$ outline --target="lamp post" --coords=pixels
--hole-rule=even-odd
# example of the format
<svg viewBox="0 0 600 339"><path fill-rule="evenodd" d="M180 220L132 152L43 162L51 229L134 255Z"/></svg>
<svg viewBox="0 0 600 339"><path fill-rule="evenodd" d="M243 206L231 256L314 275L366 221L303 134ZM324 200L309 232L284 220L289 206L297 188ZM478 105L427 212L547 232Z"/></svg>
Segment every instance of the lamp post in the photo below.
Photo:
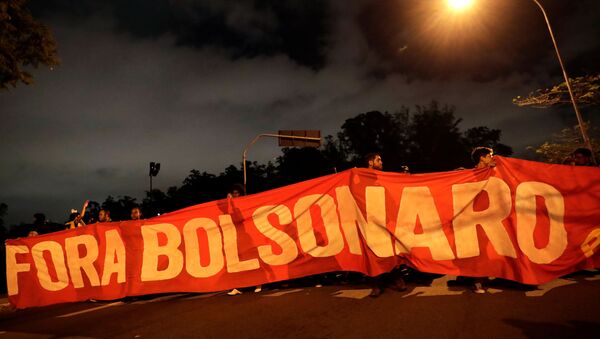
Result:
<svg viewBox="0 0 600 339"><path fill-rule="evenodd" d="M150 162L149 167L150 187L150 195L152 198L152 192L153 188L152 183L152 178L156 176L160 170L160 163Z"/></svg>
<svg viewBox="0 0 600 339"><path fill-rule="evenodd" d="M569 94L572 105L573 106L584 143L584 145L592 151L592 161L596 162L590 139L589 138L580 112L573 93L571 84L558 48L558 46L551 27L548 17L544 8L538 0L532 0L540 9L543 15L558 59ZM462 10L471 5L472 0L447 0L449 6L456 11Z"/></svg>
<svg viewBox="0 0 600 339"><path fill-rule="evenodd" d="M544 8L538 0L531 0L535 2L542 12L556 53L568 90L570 96L571 102L575 112L580 130L583 138L584 144L591 151L592 155L592 159L594 163L596 162L590 139L589 138L580 112L573 93L570 80L568 76L562 60L552 29L547 15Z"/></svg>

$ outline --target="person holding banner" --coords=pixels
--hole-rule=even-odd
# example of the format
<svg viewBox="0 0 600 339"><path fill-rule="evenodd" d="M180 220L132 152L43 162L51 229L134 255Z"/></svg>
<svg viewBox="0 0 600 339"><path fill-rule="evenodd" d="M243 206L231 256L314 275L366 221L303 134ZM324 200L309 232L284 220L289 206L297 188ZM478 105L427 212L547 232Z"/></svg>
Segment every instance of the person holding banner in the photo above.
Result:
<svg viewBox="0 0 600 339"><path fill-rule="evenodd" d="M228 201L230 201L229 199L237 198L245 195L245 192L243 186L239 184L234 184L227 196ZM241 294L243 292L236 288L233 289L227 293L227 295L232 296L233 296ZM262 285L256 285L254 291L256 293L258 293L262 291ZM239 210L234 213L239 215Z"/></svg>
<svg viewBox="0 0 600 339"><path fill-rule="evenodd" d="M395 268L392 272L381 274L375 277L367 278L372 290L369 296L375 298L379 296L387 286L397 291L406 291L406 284L403 278L398 275L399 271ZM368 169L382 171L383 169L383 163L381 155L378 153L368 153L365 158L365 162Z"/></svg>
<svg viewBox="0 0 600 339"><path fill-rule="evenodd" d="M476 147L472 152L471 157L475 164L476 162L475 169L481 169L495 167L496 165L495 161L493 158L493 149L486 147ZM478 277L472 279L472 288L474 292L478 294L482 294L487 293L483 286L487 279L488 278L484 278ZM470 278L466 280L471 280Z"/></svg>
<svg viewBox="0 0 600 339"><path fill-rule="evenodd" d="M98 214L98 223L112 222L112 220L110 217L110 210L109 210L105 208L101 208Z"/></svg>
<svg viewBox="0 0 600 339"><path fill-rule="evenodd" d="M71 213L69 217L69 220L65 223L66 229L74 229L74 228L86 226L86 224L83 219L85 215L87 207L89 203L89 200L86 200L83 205L82 208L81 213L78 213L77 210L71 210Z"/></svg>
<svg viewBox="0 0 600 339"><path fill-rule="evenodd" d="M140 208L136 206L131 209L131 213L130 214L131 220L138 220L142 219L142 213Z"/></svg>

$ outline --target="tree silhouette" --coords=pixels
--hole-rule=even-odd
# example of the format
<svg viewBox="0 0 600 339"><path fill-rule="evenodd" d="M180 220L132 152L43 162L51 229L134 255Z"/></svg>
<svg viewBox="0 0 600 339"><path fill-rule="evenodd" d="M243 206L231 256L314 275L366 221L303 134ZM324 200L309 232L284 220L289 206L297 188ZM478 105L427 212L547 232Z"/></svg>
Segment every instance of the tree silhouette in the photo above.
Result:
<svg viewBox="0 0 600 339"><path fill-rule="evenodd" d="M19 82L30 85L33 81L33 76L23 68L30 67L36 68L40 65L45 65L51 68L59 64L56 43L49 29L34 19L26 6L27 0L0 0L0 89L6 89L10 86L16 87Z"/></svg>
<svg viewBox="0 0 600 339"><path fill-rule="evenodd" d="M414 114L407 107L402 107L395 113L372 111L360 114L345 121L336 137L327 136L321 148L284 148L275 163L260 164L256 162L247 162L247 193L252 194L344 170L354 166L363 167L364 156L374 151L382 154L385 171L402 171L402 165L408 165L413 173L453 170L459 167L472 167L470 156L471 150L477 146L493 147L496 153L507 156L512 154L512 148L500 143L501 131L483 126L470 128L463 132L459 126L462 120L455 116L453 107L432 101L428 106L416 106ZM181 209L193 205L225 198L234 185L243 183L242 166L229 165L223 172L217 175L193 169L179 187L171 185L166 192L156 189L147 192L141 203L143 215L147 218ZM124 196L116 198L108 196L101 206L111 211L112 221L129 220L131 208L138 205L135 198ZM96 217L100 205L91 202L89 215Z"/></svg>

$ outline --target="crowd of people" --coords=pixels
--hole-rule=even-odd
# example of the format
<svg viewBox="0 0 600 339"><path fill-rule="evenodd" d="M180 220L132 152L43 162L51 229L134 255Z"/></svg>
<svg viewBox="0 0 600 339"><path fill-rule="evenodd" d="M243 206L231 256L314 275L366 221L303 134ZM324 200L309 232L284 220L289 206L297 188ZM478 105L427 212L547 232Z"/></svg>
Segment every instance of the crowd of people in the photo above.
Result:
<svg viewBox="0 0 600 339"><path fill-rule="evenodd" d="M341 283L356 282L365 282L371 286L370 297L378 297L387 287L396 291L406 291L406 284L405 279L420 280L431 278L431 274L419 272L407 266L400 266L390 272L374 277L369 277L351 272L333 273L334 280ZM112 222L110 210L106 208L99 209L97 216L86 216L89 200L83 203L81 212L72 209L67 221L63 224L49 223L43 213L34 213L34 221L25 234L19 234L19 236L35 236L66 229L72 229L86 226L87 224ZM474 165L473 169L482 169L496 166L493 149L486 147L477 147L470 153ZM586 148L577 148L562 164L577 166L594 166L592 152ZM470 287L476 293L486 293L485 286L489 279L477 277L462 277L458 276L453 285ZM383 171L383 160L380 153L370 153L365 158L365 167L372 170ZM244 187L237 183L229 191L226 198L231 199L245 195ZM134 205L130 212L130 220L142 220L143 216L140 207ZM310 278L318 288L322 281L332 281L331 274L325 274ZM227 293L232 296L242 294L242 289L235 288ZM262 285L254 286L254 292L262 292ZM409 173L409 168L402 165L402 172ZM460 167L455 170L464 170L467 168Z"/></svg>

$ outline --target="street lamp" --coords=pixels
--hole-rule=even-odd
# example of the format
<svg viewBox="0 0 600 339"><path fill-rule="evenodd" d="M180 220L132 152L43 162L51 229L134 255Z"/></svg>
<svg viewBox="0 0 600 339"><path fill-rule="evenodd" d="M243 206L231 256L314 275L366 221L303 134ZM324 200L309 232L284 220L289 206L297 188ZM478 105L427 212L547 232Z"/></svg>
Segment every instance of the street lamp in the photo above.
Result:
<svg viewBox="0 0 600 339"><path fill-rule="evenodd" d="M473 1L474 0L447 0L448 5L454 10L456 11L460 11L467 8L472 5Z"/></svg>
<svg viewBox="0 0 600 339"><path fill-rule="evenodd" d="M592 151L592 160L596 162L590 139L589 138L580 112L573 93L571 84L562 60L551 26L548 17L544 8L538 0L532 0L541 10L545 20L555 51L557 57L562 71L565 82L567 86L572 105L574 109L580 130L584 141L584 145ZM471 5L473 1L471 0L447 0L448 6L455 11L460 11L465 9Z"/></svg>
<svg viewBox="0 0 600 339"><path fill-rule="evenodd" d="M591 142L589 138L580 112L573 93L571 83L568 76L562 60L549 20L544 8L538 0L531 0L535 2L542 12L547 25L548 30L553 43L554 48L567 86L570 97L577 119L584 143L587 148L589 148L592 154L592 159L594 163L596 162L594 152L593 153Z"/></svg>
<svg viewBox="0 0 600 339"><path fill-rule="evenodd" d="M160 163L150 162L149 167L150 186L150 194L152 197L152 189L153 191L152 184L152 178L156 176L159 173L160 169Z"/></svg>

